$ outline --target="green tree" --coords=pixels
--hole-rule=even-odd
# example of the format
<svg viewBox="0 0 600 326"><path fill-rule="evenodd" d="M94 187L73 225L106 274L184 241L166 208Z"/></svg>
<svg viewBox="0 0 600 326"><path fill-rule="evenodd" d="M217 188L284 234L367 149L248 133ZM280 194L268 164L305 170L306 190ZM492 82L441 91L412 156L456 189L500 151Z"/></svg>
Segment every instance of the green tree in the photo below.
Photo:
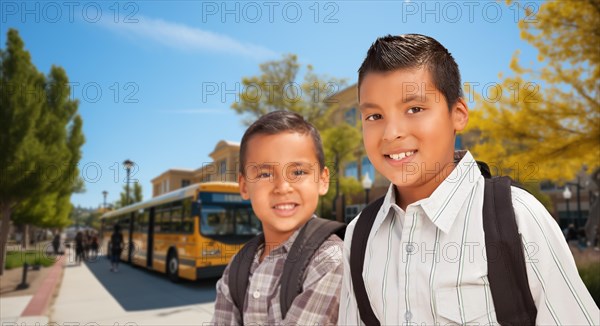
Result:
<svg viewBox="0 0 600 326"><path fill-rule="evenodd" d="M63 225L70 210L70 196L74 189L81 189L81 182L78 178L77 164L80 158L80 148L84 141L82 133L82 120L77 114L78 102L69 99L70 91L66 74L62 68L53 67L47 78L31 63L31 57L17 31L10 28L7 37L6 49L0 50L0 209L2 224L0 234L0 274L3 272L10 220L14 219L16 223L23 223L39 225Z"/></svg>
<svg viewBox="0 0 600 326"><path fill-rule="evenodd" d="M288 54L281 59L267 62L260 65L260 75L242 78L242 91L239 95L239 101L232 104L232 108L239 114L244 116L243 123L249 125L263 115L276 110L285 110L298 113L321 130L327 126L331 111L332 103L327 99L345 85L345 80L316 75L312 65L301 66L296 55ZM307 70L301 82L298 74L301 69Z"/></svg>
<svg viewBox="0 0 600 326"><path fill-rule="evenodd" d="M123 190L120 194L120 199L115 204L115 208L119 208L139 202L143 200L142 188L140 182L136 182L130 185L129 190L129 203L127 204L127 190L127 185L123 186Z"/></svg>
<svg viewBox="0 0 600 326"><path fill-rule="evenodd" d="M504 173L509 174L522 182L545 180L570 180L584 163L593 170L600 165L600 54L597 47L600 42L600 1L595 0L570 1L568 6L559 1L542 2L537 12L531 12L532 7L524 7L527 18L519 22L522 38L538 49L538 63L525 67L519 62L519 51L515 53L510 67L514 75L504 78L501 85L502 97L495 101L497 94L486 96L494 101L484 101L482 96L477 97L477 107L471 114L470 130L479 137L479 143L472 149L479 159L492 163Z"/></svg>
<svg viewBox="0 0 600 326"><path fill-rule="evenodd" d="M331 211L335 211L335 202L342 193L350 196L361 191L360 188L355 187L354 183L350 179L355 180L352 178L347 178L341 177L340 166L344 162L354 159L356 152L360 151L361 133L355 126L351 126L343 122L342 124L329 128L322 132L322 138L327 164L332 170L332 177L330 181L330 187L333 186L335 188L330 190L325 198L332 201ZM336 214L336 219L341 220L342 213Z"/></svg>
<svg viewBox="0 0 600 326"><path fill-rule="evenodd" d="M39 133L38 137L46 148L57 147L55 152L63 155L60 159L61 164L48 166L43 172L44 179L51 184L52 191L47 191L32 197L27 198L16 205L12 217L13 223L24 225L26 230L28 224L50 228L61 228L70 224L69 214L71 209L70 197L73 192L79 192L83 190L83 183L80 177L77 165L81 157L80 149L84 142L82 130L82 119L77 113L77 102L69 98L68 78L63 68L53 66L50 73L45 90L46 94L46 100L41 117L37 124Z"/></svg>

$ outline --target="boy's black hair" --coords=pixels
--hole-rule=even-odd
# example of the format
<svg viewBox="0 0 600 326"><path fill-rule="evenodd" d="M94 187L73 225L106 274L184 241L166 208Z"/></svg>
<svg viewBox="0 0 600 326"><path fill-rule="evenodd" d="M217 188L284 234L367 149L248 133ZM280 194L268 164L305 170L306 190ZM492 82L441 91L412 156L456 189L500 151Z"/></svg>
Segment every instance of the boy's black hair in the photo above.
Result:
<svg viewBox="0 0 600 326"><path fill-rule="evenodd" d="M240 146L240 153L239 158L240 160L239 171L241 175L245 175L246 158L246 153L248 149L248 143L253 136L261 134L266 135L273 135L288 132L294 132L304 135L308 135L312 138L318 161L320 173L322 172L325 166L324 152L320 135L314 126L308 122L300 115L292 112L280 110L271 112L262 116L249 127L245 132L242 138Z"/></svg>
<svg viewBox="0 0 600 326"><path fill-rule="evenodd" d="M418 34L406 34L398 36L388 35L377 39L368 50L367 55L359 69L358 86L359 90L364 77L371 72L387 72L401 69L424 68L430 72L434 85L444 96L450 109L463 94L459 69L453 57L445 47L432 37Z"/></svg>

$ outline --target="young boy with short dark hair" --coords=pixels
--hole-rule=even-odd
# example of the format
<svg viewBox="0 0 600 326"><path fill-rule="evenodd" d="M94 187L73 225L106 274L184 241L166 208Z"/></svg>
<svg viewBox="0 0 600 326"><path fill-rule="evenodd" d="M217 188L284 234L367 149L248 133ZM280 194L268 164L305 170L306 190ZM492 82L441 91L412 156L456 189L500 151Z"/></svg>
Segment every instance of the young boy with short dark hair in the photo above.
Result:
<svg viewBox="0 0 600 326"><path fill-rule="evenodd" d="M342 252L343 242L336 234L326 235L326 239L311 256L305 271L299 273L300 279L289 280L296 284L301 281L301 289L283 316L282 310L285 299L281 294L282 280L288 256L300 234L309 222L314 223L318 218L314 215L320 195L326 194L329 184L329 172L324 163L324 154L319 133L314 127L297 114L285 111L275 111L263 116L248 128L242 139L240 147L240 167L239 184L242 197L251 200L252 208L262 224L264 238L250 254L244 254L244 249L237 254L226 268L222 277L217 284L217 295L213 325L329 325L337 322L342 272ZM235 275L231 270L239 270L245 259L251 259L249 274L240 274L232 285L230 274ZM241 302L237 302L235 292L239 282L247 280L247 290ZM299 257L289 257L293 260Z"/></svg>
<svg viewBox="0 0 600 326"><path fill-rule="evenodd" d="M372 164L391 184L378 211L374 211L371 230L366 232L362 270L351 270L353 250L360 242L353 242L353 234L363 231L357 224L362 225L367 218L366 210L348 225L345 238L344 259L344 275L339 318L339 325L395 325L498 324L496 310L503 302L495 301L490 290L490 285L483 217L485 180L472 155L468 152L454 153L455 133L464 129L468 120L468 108L463 98L458 67L448 50L431 37L415 34L380 37L371 47L359 70L358 91L365 149ZM535 324L596 325L600 323L600 313L578 274L573 258L557 224L541 203L523 189L508 186L521 243L517 240L518 250L524 250L527 281L531 293ZM357 300L359 287L366 290L367 300ZM358 283L355 279L364 280L364 287Z"/></svg>

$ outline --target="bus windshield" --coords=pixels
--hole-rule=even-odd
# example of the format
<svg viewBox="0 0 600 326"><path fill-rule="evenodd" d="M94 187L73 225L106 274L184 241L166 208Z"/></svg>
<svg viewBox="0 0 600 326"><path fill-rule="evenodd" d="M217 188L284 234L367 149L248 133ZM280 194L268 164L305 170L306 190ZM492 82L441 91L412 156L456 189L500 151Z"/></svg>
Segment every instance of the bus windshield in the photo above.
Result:
<svg viewBox="0 0 600 326"><path fill-rule="evenodd" d="M212 236L216 235L223 236L248 235L257 235L261 230L261 226L260 222L255 215L251 207L247 206L231 205L203 205L201 211L200 234L207 236Z"/></svg>

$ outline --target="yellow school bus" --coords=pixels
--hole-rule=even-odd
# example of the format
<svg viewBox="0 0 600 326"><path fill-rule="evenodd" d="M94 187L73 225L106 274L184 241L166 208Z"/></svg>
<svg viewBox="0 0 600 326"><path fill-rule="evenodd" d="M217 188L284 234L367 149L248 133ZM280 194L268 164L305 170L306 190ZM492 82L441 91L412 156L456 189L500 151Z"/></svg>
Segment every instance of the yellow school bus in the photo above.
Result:
<svg viewBox="0 0 600 326"><path fill-rule="evenodd" d="M125 244L125 249L121 254L121 260L143 267L167 274L171 280L176 281L182 278L193 280L220 276L232 256L250 239L261 231L261 224L254 214L249 201L241 198L238 184L229 182L207 182L191 185L153 198L147 201L137 203L103 214L101 218L103 246L110 256L110 238L115 224L119 224Z"/></svg>

